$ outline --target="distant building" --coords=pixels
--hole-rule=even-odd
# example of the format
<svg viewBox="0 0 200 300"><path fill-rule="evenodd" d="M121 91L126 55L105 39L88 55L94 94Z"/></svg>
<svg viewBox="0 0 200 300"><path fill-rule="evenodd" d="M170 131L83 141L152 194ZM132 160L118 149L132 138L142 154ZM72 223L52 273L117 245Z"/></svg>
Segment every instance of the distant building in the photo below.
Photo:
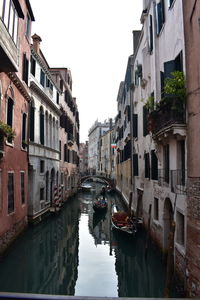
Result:
<svg viewBox="0 0 200 300"><path fill-rule="evenodd" d="M4 251L9 245L27 225L28 193L28 154L27 150L28 136L28 120L29 104L31 100L28 89L29 81L29 76L28 72L30 59L31 24L34 20L34 16L30 5L29 0L10 1L0 1L0 96L0 189L0 253ZM9 125L11 135L10 136L5 125ZM12 135L13 131L16 134Z"/></svg>
<svg viewBox="0 0 200 300"><path fill-rule="evenodd" d="M29 153L29 201L28 212L29 220L33 222L41 219L43 215L49 212L50 208L55 205L55 196L54 198L55 189L59 183L59 126L60 110L57 98L60 92L55 83L49 70L49 66L40 48L41 38L35 34L33 36L33 44L31 48L30 86L31 95L30 114L30 130Z"/></svg>
<svg viewBox="0 0 200 300"><path fill-rule="evenodd" d="M78 107L76 102L76 98L72 97L72 78L71 71L66 68L50 68L50 72L60 90L60 96L58 101L60 109L60 115L59 142L59 148L60 154L59 158L60 162L60 185L62 197L62 201L64 202L76 191L79 175L79 125L79 116Z"/></svg>
<svg viewBox="0 0 200 300"><path fill-rule="evenodd" d="M88 144L88 165L89 173L93 175L97 173L100 168L99 161L98 162L99 148L99 142L100 138L105 132L109 130L110 126L110 125L109 121L104 121L104 123L98 122L98 119L90 129L88 135L89 139Z"/></svg>
<svg viewBox="0 0 200 300"><path fill-rule="evenodd" d="M86 143L80 143L79 153L80 159L79 171L81 176L87 175L88 173L88 141L84 142Z"/></svg>

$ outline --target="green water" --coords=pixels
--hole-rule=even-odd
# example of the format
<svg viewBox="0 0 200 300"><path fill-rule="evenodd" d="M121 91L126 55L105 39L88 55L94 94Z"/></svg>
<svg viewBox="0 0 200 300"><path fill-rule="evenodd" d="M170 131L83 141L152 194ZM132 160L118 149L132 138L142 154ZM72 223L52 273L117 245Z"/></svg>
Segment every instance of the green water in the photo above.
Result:
<svg viewBox="0 0 200 300"><path fill-rule="evenodd" d="M163 297L163 293L165 281L165 267L160 254L153 245L149 245L147 255L145 255L145 245L146 239L145 232L140 230L135 237L128 237L112 231L110 221L110 205L111 201L120 203L119 195L108 195L109 205L106 213L99 215L93 212L92 201L95 196L95 191L92 192L83 192L78 194L68 202L57 216L52 216L35 226L29 228L15 243L11 248L5 257L0 260L0 291L5 292L34 293L44 294L86 296L129 297Z"/></svg>

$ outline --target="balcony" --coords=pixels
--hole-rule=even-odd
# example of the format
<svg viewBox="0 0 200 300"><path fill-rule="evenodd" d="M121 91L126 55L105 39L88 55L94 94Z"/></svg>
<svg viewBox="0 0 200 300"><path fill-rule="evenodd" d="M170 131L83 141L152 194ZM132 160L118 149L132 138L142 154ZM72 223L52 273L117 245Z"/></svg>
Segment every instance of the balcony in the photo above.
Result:
<svg viewBox="0 0 200 300"><path fill-rule="evenodd" d="M175 134L180 134L181 136L185 136L186 132L185 131L186 124L185 119L185 111L183 106L181 107L176 108L173 103L173 101L169 101L168 103L162 104L160 105L159 109L153 111L149 113L148 118L148 130L151 131L154 139L161 139L163 135L165 137L167 136L166 135L170 134L174 135Z"/></svg>
<svg viewBox="0 0 200 300"><path fill-rule="evenodd" d="M18 51L16 46L7 29L1 19L0 17L0 62L1 60L0 71L3 72L17 72L18 70Z"/></svg>

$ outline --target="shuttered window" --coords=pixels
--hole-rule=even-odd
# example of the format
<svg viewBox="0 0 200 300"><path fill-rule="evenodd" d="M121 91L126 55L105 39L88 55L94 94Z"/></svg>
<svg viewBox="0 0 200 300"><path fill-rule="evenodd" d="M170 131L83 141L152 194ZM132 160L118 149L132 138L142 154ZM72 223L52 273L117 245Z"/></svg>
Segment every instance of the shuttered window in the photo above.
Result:
<svg viewBox="0 0 200 300"><path fill-rule="evenodd" d="M7 187L8 197L8 212L9 214L13 212L14 210L14 174L12 173L8 173L8 183Z"/></svg>
<svg viewBox="0 0 200 300"><path fill-rule="evenodd" d="M30 113L30 141L34 142L34 138L35 126L35 109L32 103L31 102Z"/></svg>
<svg viewBox="0 0 200 300"><path fill-rule="evenodd" d="M43 146L44 144L44 115L42 109L40 109L40 142Z"/></svg>
<svg viewBox="0 0 200 300"><path fill-rule="evenodd" d="M45 74L41 68L40 77L40 83L44 88L45 84Z"/></svg>
<svg viewBox="0 0 200 300"><path fill-rule="evenodd" d="M24 53L23 56L23 76L22 74L23 78L22 79L24 80L27 85L28 83L29 68L29 62L27 58L26 57L26 53Z"/></svg>
<svg viewBox="0 0 200 300"><path fill-rule="evenodd" d="M133 137L137 138L138 136L138 115L137 114L133 114Z"/></svg>
<svg viewBox="0 0 200 300"><path fill-rule="evenodd" d="M145 136L149 133L148 128L148 111L146 107L144 105L143 107L143 135Z"/></svg>
<svg viewBox="0 0 200 300"><path fill-rule="evenodd" d="M149 23L150 21L149 26L149 48L150 54L153 50L153 26L152 15L150 15L150 19Z"/></svg>
<svg viewBox="0 0 200 300"><path fill-rule="evenodd" d="M158 161L157 157L155 153L155 150L151 150L151 179L154 180L158 180Z"/></svg>

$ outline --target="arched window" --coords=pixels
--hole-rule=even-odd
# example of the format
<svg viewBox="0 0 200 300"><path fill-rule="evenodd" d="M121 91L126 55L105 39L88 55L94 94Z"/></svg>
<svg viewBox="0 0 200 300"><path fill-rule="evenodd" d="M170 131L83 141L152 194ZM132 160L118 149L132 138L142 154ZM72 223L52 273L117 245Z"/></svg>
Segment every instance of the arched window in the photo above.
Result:
<svg viewBox="0 0 200 300"><path fill-rule="evenodd" d="M49 146L52 147L52 117L50 114L49 121L49 130L50 144Z"/></svg>
<svg viewBox="0 0 200 300"><path fill-rule="evenodd" d="M55 118L53 118L53 131L52 129L53 139L52 137L53 141L52 144L52 148L56 149L55 148L55 143L56 145L55 140Z"/></svg>
<svg viewBox="0 0 200 300"><path fill-rule="evenodd" d="M9 96L7 104L7 124L12 127L13 125L13 113L14 103L13 98L12 100Z"/></svg>
<svg viewBox="0 0 200 300"><path fill-rule="evenodd" d="M46 139L46 144L45 142L46 146L49 146L49 116L47 111L46 110L45 117L46 131L46 135L45 133Z"/></svg>
<svg viewBox="0 0 200 300"><path fill-rule="evenodd" d="M30 141L34 142L35 130L35 111L34 102L32 101L30 105Z"/></svg>
<svg viewBox="0 0 200 300"><path fill-rule="evenodd" d="M40 107L40 142L43 146L44 144L44 112L42 107Z"/></svg>

